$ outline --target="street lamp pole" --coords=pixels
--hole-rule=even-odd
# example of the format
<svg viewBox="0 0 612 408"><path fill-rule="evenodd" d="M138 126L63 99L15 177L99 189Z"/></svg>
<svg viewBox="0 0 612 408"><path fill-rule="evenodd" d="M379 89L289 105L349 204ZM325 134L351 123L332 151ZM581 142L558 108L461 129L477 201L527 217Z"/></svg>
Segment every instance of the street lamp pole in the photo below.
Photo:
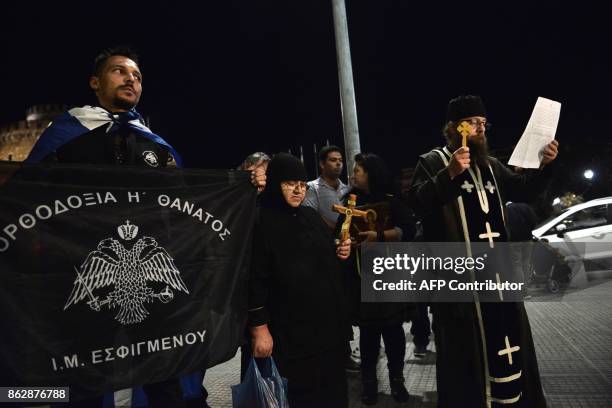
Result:
<svg viewBox="0 0 612 408"><path fill-rule="evenodd" d="M345 0L332 0L335 38L339 81L341 109L343 127L345 150L345 159L347 175L352 171L355 155L361 151L358 127L356 104L349 39Z"/></svg>

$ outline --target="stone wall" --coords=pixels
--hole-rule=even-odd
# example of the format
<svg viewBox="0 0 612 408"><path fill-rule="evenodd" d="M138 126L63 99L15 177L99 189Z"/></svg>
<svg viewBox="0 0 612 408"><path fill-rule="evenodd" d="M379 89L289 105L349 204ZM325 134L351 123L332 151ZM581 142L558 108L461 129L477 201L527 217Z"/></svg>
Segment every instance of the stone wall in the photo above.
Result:
<svg viewBox="0 0 612 408"><path fill-rule="evenodd" d="M9 161L21 161L25 160L35 143L54 117L62 113L66 110L66 106L62 105L38 105L27 109L26 116L27 119L1 127L0 128L0 160Z"/></svg>

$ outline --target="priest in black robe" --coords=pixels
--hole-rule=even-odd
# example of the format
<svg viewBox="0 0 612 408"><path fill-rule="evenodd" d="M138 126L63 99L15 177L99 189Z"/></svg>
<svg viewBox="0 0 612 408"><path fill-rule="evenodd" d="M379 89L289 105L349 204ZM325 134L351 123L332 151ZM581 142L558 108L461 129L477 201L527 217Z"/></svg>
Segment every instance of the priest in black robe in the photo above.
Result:
<svg viewBox="0 0 612 408"><path fill-rule="evenodd" d="M467 255L471 253L472 242L507 242L504 203L508 201L529 201L545 189L550 178L551 167L546 165L556 158L558 143L554 141L545 146L542 152L542 165L539 170L526 170L518 174L509 169L488 153L486 133L488 126L484 104L480 97L468 95L455 98L449 102L444 133L446 145L421 155L416 167L412 187L405 198L423 220L424 242L465 242ZM437 375L438 407L527 407L534 408L546 406L541 386L531 331L523 303L497 302L480 302L476 296L471 303L433 303L434 329L437 354ZM466 144L464 148L461 131L465 132Z"/></svg>
<svg viewBox="0 0 612 408"><path fill-rule="evenodd" d="M344 365L348 354L348 342L352 333L345 297L340 262L350 256L350 239L337 246L332 233L316 211L309 207L300 206L305 197L307 176L304 166L297 158L285 153L279 153L268 164L266 188L262 194L255 227L248 301L249 305L248 320L255 358L273 356L281 375L288 379L288 397L291 408L318 407L340 408L349 406Z"/></svg>

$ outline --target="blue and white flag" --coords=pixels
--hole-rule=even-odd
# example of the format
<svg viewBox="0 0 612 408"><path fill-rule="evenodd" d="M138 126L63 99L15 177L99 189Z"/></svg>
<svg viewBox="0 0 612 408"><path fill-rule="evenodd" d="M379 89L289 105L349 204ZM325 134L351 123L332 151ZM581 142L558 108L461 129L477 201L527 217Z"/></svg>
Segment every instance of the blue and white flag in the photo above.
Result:
<svg viewBox="0 0 612 408"><path fill-rule="evenodd" d="M115 113L109 112L103 108L86 105L82 107L74 108L56 118L43 133L33 148L25 162L32 163L39 162L65 144L94 129L107 125L106 133L110 133L123 125L138 134L166 148L174 158L178 167L182 167L182 161L176 150L161 137L155 134L143 124L142 116L134 109L127 112Z"/></svg>

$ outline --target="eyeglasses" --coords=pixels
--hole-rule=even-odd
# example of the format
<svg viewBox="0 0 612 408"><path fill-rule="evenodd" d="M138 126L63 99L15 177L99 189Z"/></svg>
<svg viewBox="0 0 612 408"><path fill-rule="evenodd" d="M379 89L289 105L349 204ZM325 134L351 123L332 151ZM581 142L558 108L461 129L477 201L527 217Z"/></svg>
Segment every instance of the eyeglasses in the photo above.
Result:
<svg viewBox="0 0 612 408"><path fill-rule="evenodd" d="M486 120L471 119L469 120L461 120L458 122L466 122L470 124L472 126L478 129L481 125L484 126L487 131L491 129L492 125L491 123Z"/></svg>
<svg viewBox="0 0 612 408"><path fill-rule="evenodd" d="M287 190L294 190L297 188L300 190L305 191L309 188L306 182L300 181L285 181L280 183L281 184L281 188Z"/></svg>

